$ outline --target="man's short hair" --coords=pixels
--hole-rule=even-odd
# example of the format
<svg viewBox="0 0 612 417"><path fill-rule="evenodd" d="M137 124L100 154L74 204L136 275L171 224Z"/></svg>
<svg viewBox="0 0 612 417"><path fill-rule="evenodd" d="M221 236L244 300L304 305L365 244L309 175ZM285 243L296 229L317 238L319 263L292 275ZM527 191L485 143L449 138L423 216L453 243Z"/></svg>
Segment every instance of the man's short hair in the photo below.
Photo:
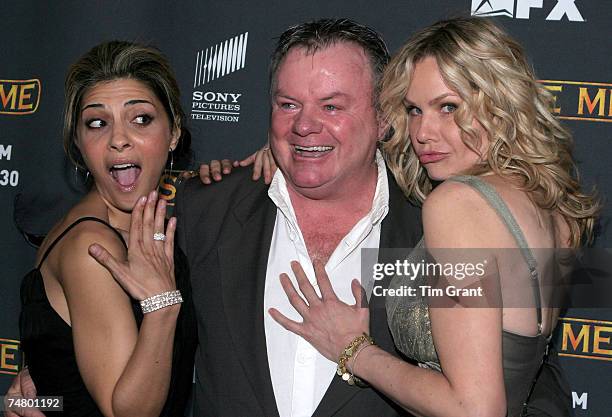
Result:
<svg viewBox="0 0 612 417"><path fill-rule="evenodd" d="M337 43L350 42L362 47L371 64L374 86L374 104L378 109L378 100L379 86L382 73L389 60L389 53L386 45L381 36L373 29L347 18L333 19L326 18L300 24L290 27L281 34L271 58L270 69L270 92L274 92L277 72L282 61L293 47L304 47L307 53L312 54L318 50L326 48Z"/></svg>

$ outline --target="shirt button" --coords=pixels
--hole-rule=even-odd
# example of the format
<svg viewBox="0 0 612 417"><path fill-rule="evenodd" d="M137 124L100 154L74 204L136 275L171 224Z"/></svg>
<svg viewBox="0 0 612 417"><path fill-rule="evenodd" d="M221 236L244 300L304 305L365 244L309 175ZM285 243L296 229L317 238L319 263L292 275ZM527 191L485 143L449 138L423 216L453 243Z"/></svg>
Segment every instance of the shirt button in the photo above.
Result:
<svg viewBox="0 0 612 417"><path fill-rule="evenodd" d="M307 359L305 354L303 353L299 353L297 357L297 360L299 364L305 364Z"/></svg>

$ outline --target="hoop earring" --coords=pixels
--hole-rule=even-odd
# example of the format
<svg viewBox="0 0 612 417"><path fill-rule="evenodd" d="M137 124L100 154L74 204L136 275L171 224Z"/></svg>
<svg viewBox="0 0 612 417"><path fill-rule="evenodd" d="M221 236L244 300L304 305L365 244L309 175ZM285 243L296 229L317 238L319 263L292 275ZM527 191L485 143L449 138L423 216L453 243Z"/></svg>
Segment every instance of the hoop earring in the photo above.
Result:
<svg viewBox="0 0 612 417"><path fill-rule="evenodd" d="M168 164L166 164L166 168L164 170L164 175L168 177L170 177L172 176L173 164L174 164L173 157L173 149L171 148L169 148L170 165L168 170Z"/></svg>
<svg viewBox="0 0 612 417"><path fill-rule="evenodd" d="M79 174L79 169L78 165L75 165L74 169L75 169L74 177L74 181L75 185L78 185L79 179L78 180ZM86 173L83 183L86 185L88 182L90 174L90 171L88 170L87 169Z"/></svg>

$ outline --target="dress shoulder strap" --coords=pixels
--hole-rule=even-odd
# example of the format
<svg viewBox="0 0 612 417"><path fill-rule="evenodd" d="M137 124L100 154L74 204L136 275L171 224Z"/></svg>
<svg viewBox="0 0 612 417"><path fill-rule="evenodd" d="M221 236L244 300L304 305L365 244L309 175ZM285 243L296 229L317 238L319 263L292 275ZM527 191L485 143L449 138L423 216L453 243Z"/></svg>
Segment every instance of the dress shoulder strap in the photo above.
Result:
<svg viewBox="0 0 612 417"><path fill-rule="evenodd" d="M61 239L72 229L77 225L85 221L94 221L103 224L113 231L119 238L125 247L127 248L127 245L121 234L114 228L110 224L103 220L95 217L90 216L86 216L78 219L68 226L49 246L46 250L37 267L39 269L52 250Z"/></svg>
<svg viewBox="0 0 612 417"><path fill-rule="evenodd" d="M478 191L495 211L503 221L514 238L527 264L532 275L537 279L537 262L531 250L528 245L523 233L520 227L506 204L493 187L479 177L463 175L450 178L450 181L460 182L470 186Z"/></svg>
<svg viewBox="0 0 612 417"><path fill-rule="evenodd" d="M515 240L528 267L531 277L534 281L534 296L536 304L538 319L538 327L541 333L542 325L542 318L539 283L537 267L537 262L531 250L528 245L525 237L515 218L506 204L496 190L488 183L479 177L467 175L462 175L449 178L449 181L461 182L477 190L500 217Z"/></svg>

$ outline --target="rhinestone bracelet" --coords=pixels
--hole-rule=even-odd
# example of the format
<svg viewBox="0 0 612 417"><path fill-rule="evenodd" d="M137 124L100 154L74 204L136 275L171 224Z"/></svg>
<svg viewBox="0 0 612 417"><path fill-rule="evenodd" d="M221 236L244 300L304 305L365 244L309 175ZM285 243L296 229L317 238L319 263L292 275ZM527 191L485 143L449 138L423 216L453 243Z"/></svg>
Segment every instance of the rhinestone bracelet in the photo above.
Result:
<svg viewBox="0 0 612 417"><path fill-rule="evenodd" d="M184 301L179 290L175 290L166 292L152 296L140 301L140 303L143 313L146 314L169 306L181 303Z"/></svg>

